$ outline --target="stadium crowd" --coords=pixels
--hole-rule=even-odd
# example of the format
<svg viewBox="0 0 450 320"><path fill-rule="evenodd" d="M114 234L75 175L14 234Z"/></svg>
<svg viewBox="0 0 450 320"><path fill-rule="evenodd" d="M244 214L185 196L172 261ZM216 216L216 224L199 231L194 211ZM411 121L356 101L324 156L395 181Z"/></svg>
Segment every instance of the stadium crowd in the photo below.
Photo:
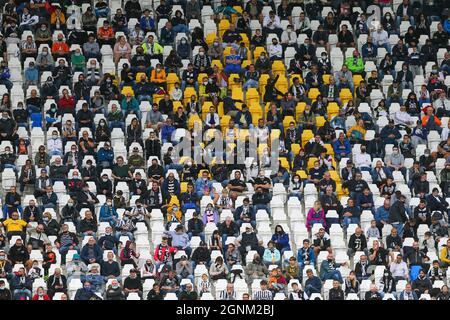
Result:
<svg viewBox="0 0 450 320"><path fill-rule="evenodd" d="M390 300L449 300L450 260L449 220L450 174L450 2L446 0L245 0L99 0L95 2L88 0L2 0L0 46L0 169L1 173L0 300L242 300ZM177 147L182 144L192 148L179 154ZM223 150L208 149L208 145L223 145ZM258 145L252 150L251 138L255 137Z"/></svg>

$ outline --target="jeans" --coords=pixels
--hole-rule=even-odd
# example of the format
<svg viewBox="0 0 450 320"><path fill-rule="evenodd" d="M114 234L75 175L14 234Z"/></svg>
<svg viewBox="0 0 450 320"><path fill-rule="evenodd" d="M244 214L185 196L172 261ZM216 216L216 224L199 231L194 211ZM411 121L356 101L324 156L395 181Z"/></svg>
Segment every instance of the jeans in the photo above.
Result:
<svg viewBox="0 0 450 320"><path fill-rule="evenodd" d="M341 274L338 270L332 270L334 271L327 272L323 275L322 280L323 281L330 279L337 280L341 283L343 282Z"/></svg>
<svg viewBox="0 0 450 320"><path fill-rule="evenodd" d="M177 24L179 25L173 26L172 30L176 33L185 33L189 32L189 29L187 25L181 24Z"/></svg>
<svg viewBox="0 0 450 320"><path fill-rule="evenodd" d="M186 81L184 80L182 80L181 85L181 89L184 93L185 88L188 86ZM198 83L196 82L194 82L194 87L197 92L198 90Z"/></svg>
<svg viewBox="0 0 450 320"><path fill-rule="evenodd" d="M359 218L357 217L344 217L342 223L345 229L348 228L349 224L359 224Z"/></svg>
<svg viewBox="0 0 450 320"><path fill-rule="evenodd" d="M269 206L265 204L254 204L253 207L254 207L254 211L257 212L259 210L264 210L268 213L269 217L271 215L271 211Z"/></svg>
<svg viewBox="0 0 450 320"><path fill-rule="evenodd" d="M129 239L133 241L134 240L134 236L132 232L122 231L116 231L116 235L115 236L117 240L119 240L121 236L128 236Z"/></svg>
<svg viewBox="0 0 450 320"><path fill-rule="evenodd" d="M259 87L258 81L251 79L247 81L246 81L243 86L243 89L246 90L249 88L254 88L258 89Z"/></svg>
<svg viewBox="0 0 450 320"><path fill-rule="evenodd" d="M204 232L198 233L200 234L195 235L191 232L188 232L189 239L192 239L193 236L199 236L203 242L204 240L205 242L205 234Z"/></svg>
<svg viewBox="0 0 450 320"><path fill-rule="evenodd" d="M19 296L24 295L24 294L27 295L29 300L31 300L32 296L32 294L30 290L28 289L15 289L13 293L13 299L15 300L19 300Z"/></svg>

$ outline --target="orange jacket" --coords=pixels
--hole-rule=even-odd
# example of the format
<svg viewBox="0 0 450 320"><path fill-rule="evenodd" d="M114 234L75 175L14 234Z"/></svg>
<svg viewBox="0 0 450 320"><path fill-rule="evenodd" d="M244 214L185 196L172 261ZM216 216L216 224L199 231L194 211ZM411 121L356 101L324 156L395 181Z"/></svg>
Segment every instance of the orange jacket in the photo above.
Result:
<svg viewBox="0 0 450 320"><path fill-rule="evenodd" d="M53 53L57 52L62 51L66 53L68 53L70 49L66 42L54 41L52 45L52 49L51 49Z"/></svg>
<svg viewBox="0 0 450 320"><path fill-rule="evenodd" d="M427 115L422 118L422 125L425 127L429 119L429 116ZM434 115L434 120L436 124L436 125L441 126L441 121L438 117Z"/></svg>
<svg viewBox="0 0 450 320"><path fill-rule="evenodd" d="M151 82L158 83L165 83L166 81L166 73L164 69L160 69L162 70L159 72L156 71L156 69L153 69L151 73Z"/></svg>
<svg viewBox="0 0 450 320"><path fill-rule="evenodd" d="M98 37L100 38L104 38L109 37L107 38L112 38L114 37L114 33L112 27L110 27L107 29L106 30L102 27L98 29Z"/></svg>

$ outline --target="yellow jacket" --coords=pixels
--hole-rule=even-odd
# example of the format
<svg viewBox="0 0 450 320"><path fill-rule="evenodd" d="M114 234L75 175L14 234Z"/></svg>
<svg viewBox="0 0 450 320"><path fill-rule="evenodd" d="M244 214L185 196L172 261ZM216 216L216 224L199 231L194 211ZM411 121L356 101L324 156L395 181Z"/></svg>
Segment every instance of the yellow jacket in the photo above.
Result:
<svg viewBox="0 0 450 320"><path fill-rule="evenodd" d="M446 257L450 256L448 254L448 249L449 248L445 247L441 250L440 254L440 258L441 262L443 262L449 264L450 264L450 259Z"/></svg>

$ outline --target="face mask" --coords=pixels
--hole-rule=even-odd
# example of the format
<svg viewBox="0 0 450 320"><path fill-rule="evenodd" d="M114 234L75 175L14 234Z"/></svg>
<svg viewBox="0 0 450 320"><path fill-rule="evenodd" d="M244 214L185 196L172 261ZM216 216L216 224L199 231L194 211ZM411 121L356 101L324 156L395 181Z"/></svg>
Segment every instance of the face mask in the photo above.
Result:
<svg viewBox="0 0 450 320"><path fill-rule="evenodd" d="M276 46L278 43L279 42L272 42L274 43L272 44Z"/></svg>
<svg viewBox="0 0 450 320"><path fill-rule="evenodd" d="M0 261L1 261L5 260L5 256L0 256Z"/></svg>
<svg viewBox="0 0 450 320"><path fill-rule="evenodd" d="M86 286L83 288L87 291L90 291L91 287L92 286Z"/></svg>
<svg viewBox="0 0 450 320"><path fill-rule="evenodd" d="M297 183L299 182L299 179L294 179L294 182Z"/></svg>
<svg viewBox="0 0 450 320"><path fill-rule="evenodd" d="M111 83L113 81L111 79L107 79L106 81L107 83Z"/></svg>
<svg viewBox="0 0 450 320"><path fill-rule="evenodd" d="M181 44L186 44L188 42L185 40L181 40Z"/></svg>
<svg viewBox="0 0 450 320"><path fill-rule="evenodd" d="M112 204L112 202L108 201L107 204L109 206L113 205Z"/></svg>
<svg viewBox="0 0 450 320"><path fill-rule="evenodd" d="M177 212L178 210L177 206L176 208L175 206L173 209L173 212Z"/></svg>
<svg viewBox="0 0 450 320"><path fill-rule="evenodd" d="M200 57L201 56L204 56L206 54L203 52L199 52Z"/></svg>
<svg viewBox="0 0 450 320"><path fill-rule="evenodd" d="M114 289L118 289L120 287L117 285L112 285L113 290Z"/></svg>
<svg viewBox="0 0 450 320"><path fill-rule="evenodd" d="M49 220L49 218L48 217L44 217L43 220L43 221L48 222Z"/></svg>
<svg viewBox="0 0 450 320"><path fill-rule="evenodd" d="M68 207L73 207L73 203L67 203Z"/></svg>
<svg viewBox="0 0 450 320"><path fill-rule="evenodd" d="M103 178L102 180L103 182L107 182L108 180L108 178Z"/></svg>
<svg viewBox="0 0 450 320"><path fill-rule="evenodd" d="M219 46L219 42L214 42L213 45L215 46Z"/></svg>
<svg viewBox="0 0 450 320"><path fill-rule="evenodd" d="M52 138L56 140L58 137L58 135L52 135Z"/></svg>
<svg viewBox="0 0 450 320"><path fill-rule="evenodd" d="M142 206L143 205L139 204L138 203L137 208L141 208Z"/></svg>

